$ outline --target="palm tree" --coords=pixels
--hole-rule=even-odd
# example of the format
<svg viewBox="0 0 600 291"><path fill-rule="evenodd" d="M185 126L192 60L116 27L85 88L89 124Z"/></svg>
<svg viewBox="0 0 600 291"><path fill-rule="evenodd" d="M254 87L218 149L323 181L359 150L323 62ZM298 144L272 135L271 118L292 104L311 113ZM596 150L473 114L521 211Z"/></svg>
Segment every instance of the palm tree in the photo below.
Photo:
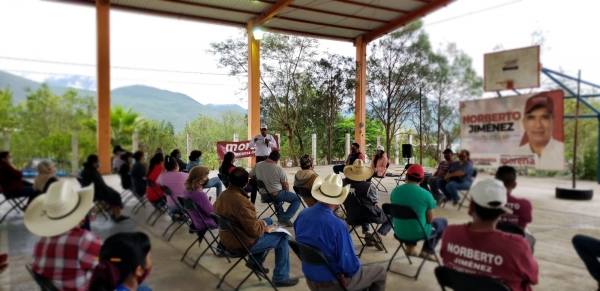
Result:
<svg viewBox="0 0 600 291"><path fill-rule="evenodd" d="M111 144L114 146L119 145L126 146L132 144L132 136L134 132L147 122L146 118L137 113L133 112L131 107L124 109L120 104L111 108L110 118L111 128ZM96 131L97 120L95 118L85 121L83 125L87 127L91 130Z"/></svg>

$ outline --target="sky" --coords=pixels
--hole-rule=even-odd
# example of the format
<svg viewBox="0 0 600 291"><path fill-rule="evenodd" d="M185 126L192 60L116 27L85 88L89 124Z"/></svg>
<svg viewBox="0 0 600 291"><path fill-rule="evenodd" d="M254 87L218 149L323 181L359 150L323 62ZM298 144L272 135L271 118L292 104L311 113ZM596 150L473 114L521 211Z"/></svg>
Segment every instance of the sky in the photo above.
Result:
<svg viewBox="0 0 600 291"><path fill-rule="evenodd" d="M576 75L581 68L583 79L600 84L600 67L596 57L600 49L600 39L591 35L600 25L600 17L596 16L600 8L600 0L458 0L424 18L425 28L435 49L445 47L448 42L456 43L457 47L473 58L474 69L483 76L483 55L498 47L509 49L531 46L533 31L542 31L545 40L540 59L544 67ZM111 11L111 88L141 84L186 94L203 104L237 104L247 109L247 92L239 90L242 82L238 78L227 76L228 69L218 67L216 57L206 52L211 42L219 42L238 35L240 29L198 22L115 11ZM95 9L91 7L36 0L0 0L0 69L38 81L73 75L94 77L96 57ZM322 40L319 49L354 57L355 51L352 43ZM64 65L51 62L85 64L89 66ZM47 62L29 62L22 59L51 61ZM151 70L129 70L124 68L142 68ZM90 86L81 82L80 87Z"/></svg>

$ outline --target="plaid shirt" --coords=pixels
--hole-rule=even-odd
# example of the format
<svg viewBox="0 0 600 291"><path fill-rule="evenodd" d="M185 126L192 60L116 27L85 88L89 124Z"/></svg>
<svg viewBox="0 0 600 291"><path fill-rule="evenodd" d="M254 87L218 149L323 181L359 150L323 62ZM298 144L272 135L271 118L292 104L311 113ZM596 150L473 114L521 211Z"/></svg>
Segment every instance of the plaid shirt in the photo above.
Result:
<svg viewBox="0 0 600 291"><path fill-rule="evenodd" d="M60 290L69 291L84 291L93 271L97 264L96 258L99 254L103 242L91 232L81 229L73 229L63 234L52 237L42 237L35 246L33 256L32 270L37 273L53 281L54 285Z"/></svg>

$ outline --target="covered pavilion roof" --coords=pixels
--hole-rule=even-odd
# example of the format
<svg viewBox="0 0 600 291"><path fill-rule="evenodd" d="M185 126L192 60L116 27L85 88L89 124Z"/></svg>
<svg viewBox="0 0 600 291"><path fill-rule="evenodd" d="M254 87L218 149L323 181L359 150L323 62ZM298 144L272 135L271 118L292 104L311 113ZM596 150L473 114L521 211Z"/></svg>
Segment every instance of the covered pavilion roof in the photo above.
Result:
<svg viewBox="0 0 600 291"><path fill-rule="evenodd" d="M363 41L369 42L424 16L448 4L454 0L110 0L111 8L128 11L192 20L237 27L246 28L248 22L253 19L267 31L311 37L353 42L358 36L363 36ZM95 5L96 0L53 0L58 2L75 3Z"/></svg>

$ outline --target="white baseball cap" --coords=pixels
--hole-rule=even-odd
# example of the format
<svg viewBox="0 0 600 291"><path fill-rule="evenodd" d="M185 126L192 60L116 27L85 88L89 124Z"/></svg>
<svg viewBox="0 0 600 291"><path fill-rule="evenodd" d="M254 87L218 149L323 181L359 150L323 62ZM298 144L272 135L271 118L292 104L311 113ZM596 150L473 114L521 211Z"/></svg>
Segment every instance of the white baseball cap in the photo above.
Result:
<svg viewBox="0 0 600 291"><path fill-rule="evenodd" d="M261 129L268 129L267 125L266 124L262 124L260 128Z"/></svg>
<svg viewBox="0 0 600 291"><path fill-rule="evenodd" d="M380 144L377 148L377 150L384 151L385 151L383 146L381 145Z"/></svg>
<svg viewBox="0 0 600 291"><path fill-rule="evenodd" d="M505 206L507 202L507 190L504 185L500 180L496 179L489 178L479 182L472 186L470 190L473 202L482 207L490 209L500 209L509 214L513 214L513 211Z"/></svg>

